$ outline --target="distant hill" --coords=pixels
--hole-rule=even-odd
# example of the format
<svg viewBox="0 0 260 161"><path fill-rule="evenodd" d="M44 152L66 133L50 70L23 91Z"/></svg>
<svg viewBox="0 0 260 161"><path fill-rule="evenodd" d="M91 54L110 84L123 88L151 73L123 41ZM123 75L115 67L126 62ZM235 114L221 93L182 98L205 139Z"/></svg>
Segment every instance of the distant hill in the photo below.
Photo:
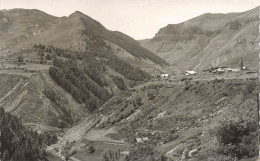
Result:
<svg viewBox="0 0 260 161"><path fill-rule="evenodd" d="M211 66L225 66L238 67L240 58L244 60L244 64L252 69L257 69L258 60L257 62L259 48L257 42L259 19L259 9L257 8L241 13L215 14L207 13L179 24L170 24L165 27L160 29L156 35L151 39L141 40L140 42L142 46L157 54L173 66L179 69L184 70L192 69L197 70L202 70Z"/></svg>

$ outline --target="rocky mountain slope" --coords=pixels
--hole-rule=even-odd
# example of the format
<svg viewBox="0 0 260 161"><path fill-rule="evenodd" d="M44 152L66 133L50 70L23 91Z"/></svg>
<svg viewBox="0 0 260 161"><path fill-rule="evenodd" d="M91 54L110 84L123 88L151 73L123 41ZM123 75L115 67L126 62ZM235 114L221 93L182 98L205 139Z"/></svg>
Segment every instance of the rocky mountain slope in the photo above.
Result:
<svg viewBox="0 0 260 161"><path fill-rule="evenodd" d="M259 49L257 42L259 19L259 9L257 8L241 13L217 14L208 13L179 24L170 24L165 27L160 29L156 35L151 39L141 40L140 42L142 46L154 52L169 63L175 68L183 70L192 70L192 69L200 71L211 66L223 66L238 67L239 60L243 58L245 65L253 69L258 69L255 65L257 62L257 57Z"/></svg>

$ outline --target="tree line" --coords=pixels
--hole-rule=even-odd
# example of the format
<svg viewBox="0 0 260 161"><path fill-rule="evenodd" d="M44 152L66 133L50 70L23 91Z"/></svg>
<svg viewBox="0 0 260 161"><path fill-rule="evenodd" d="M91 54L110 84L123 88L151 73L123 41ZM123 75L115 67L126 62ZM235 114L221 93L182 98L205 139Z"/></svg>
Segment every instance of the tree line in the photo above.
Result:
<svg viewBox="0 0 260 161"><path fill-rule="evenodd" d="M74 99L79 103L85 103L87 109L91 110L89 111L94 111L98 107L106 101L112 97L112 94L105 88L100 85L105 85L104 81L99 78L90 74L88 74L92 72L87 70L89 69L85 67L83 71L79 66L78 67L75 61L71 60L64 60L57 58L55 58L53 62L54 66L50 68L49 72L50 76L54 79L57 84L64 88L67 92L71 94ZM92 76L88 76L87 74L91 75ZM99 81L94 81L94 80L98 80Z"/></svg>

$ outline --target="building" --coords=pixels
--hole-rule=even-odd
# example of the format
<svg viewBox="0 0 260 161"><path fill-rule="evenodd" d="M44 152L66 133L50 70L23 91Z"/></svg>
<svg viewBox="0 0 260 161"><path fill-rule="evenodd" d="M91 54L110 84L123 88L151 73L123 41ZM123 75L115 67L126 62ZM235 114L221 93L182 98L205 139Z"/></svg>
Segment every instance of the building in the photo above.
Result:
<svg viewBox="0 0 260 161"><path fill-rule="evenodd" d="M168 78L169 76L169 74L161 74L161 78Z"/></svg>
<svg viewBox="0 0 260 161"><path fill-rule="evenodd" d="M184 75L196 75L198 73L194 71L186 71L186 74Z"/></svg>
<svg viewBox="0 0 260 161"><path fill-rule="evenodd" d="M142 143L143 142L142 138L136 138L136 140L138 143Z"/></svg>
<svg viewBox="0 0 260 161"><path fill-rule="evenodd" d="M149 138L148 137L145 137L141 138L136 138L136 141L139 143L148 142L149 140Z"/></svg>
<svg viewBox="0 0 260 161"><path fill-rule="evenodd" d="M225 73L225 70L223 68L219 68L215 71L220 74L222 73Z"/></svg>

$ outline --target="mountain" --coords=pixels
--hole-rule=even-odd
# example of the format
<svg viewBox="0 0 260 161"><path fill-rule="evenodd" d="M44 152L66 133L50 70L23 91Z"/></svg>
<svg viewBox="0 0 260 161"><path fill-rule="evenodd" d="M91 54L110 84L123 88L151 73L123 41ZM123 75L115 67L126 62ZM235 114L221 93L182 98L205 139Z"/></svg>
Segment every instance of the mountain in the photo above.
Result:
<svg viewBox="0 0 260 161"><path fill-rule="evenodd" d="M220 14L206 14L183 23L175 25L170 25L160 30L153 39L140 42L153 46L156 52L163 51L161 56L168 52L167 60L172 66L155 54L141 46L139 42L120 32L107 30L102 24L86 15L77 11L66 17L54 17L38 10L11 9L13 10L1 10L0 29L0 113L5 115L1 121L0 129L5 130L3 144L2 151L5 157L28 158L27 155L35 155L34 159L42 159L45 149L47 153L46 160L134 160L227 160L254 159L257 155L257 134L256 111L257 73L242 71L217 74L208 74L200 73L188 76L176 76L157 79L153 76L167 70L178 71L189 69L202 69L212 65L224 65L236 67L241 58L246 66L252 69L258 62L254 57L257 50L255 41L257 34L256 10L249 11L244 13ZM31 127L39 133L48 135L38 135L27 127ZM172 57L171 52L176 50L180 51ZM6 129L11 127L11 131Z"/></svg>
<svg viewBox="0 0 260 161"><path fill-rule="evenodd" d="M130 37L118 31L110 31L97 21L82 13L77 11L66 17L55 17L38 10L13 9L11 10L0 10L0 34L1 40L0 48L3 50L11 46L19 44L30 45L34 43L51 44L58 47L82 51L86 49L87 44L86 39L88 39L88 35L84 35L83 32L88 31L93 32L93 35L100 37L109 45L116 49L115 53L121 58L135 64L139 64L141 66L148 66L151 64L167 65L167 63L159 57L139 45L139 43Z"/></svg>
<svg viewBox="0 0 260 161"><path fill-rule="evenodd" d="M2 50L4 49L23 42L29 38L38 34L40 34L45 31L56 23L58 18L47 14L41 11L33 9L34 10L16 9L13 9L9 10L1 10L0 13L0 38L1 36L0 49Z"/></svg>
<svg viewBox="0 0 260 161"><path fill-rule="evenodd" d="M137 41L126 35L117 31L110 31L97 21L82 13L77 11L66 17L55 17L38 10L16 9L0 11L0 72L0 82L6 86L1 86L0 100L0 104L7 111L20 117L29 126L43 129L50 126L62 128L71 126L82 118L87 116L108 100L116 93L121 90L128 88L152 78L151 73L146 73L154 68L158 70L168 65L165 61L153 53L139 45Z"/></svg>
<svg viewBox="0 0 260 161"><path fill-rule="evenodd" d="M243 60L245 65L252 69L258 69L254 64L257 64L257 59L259 48L257 42L259 19L259 9L257 8L245 12L239 13L215 14L207 13L179 24L170 24L165 27L160 29L156 35L151 39L141 40L140 43L144 47L155 53L172 65L175 68L182 70L196 70L200 71L211 66L223 66L238 67L240 58Z"/></svg>

